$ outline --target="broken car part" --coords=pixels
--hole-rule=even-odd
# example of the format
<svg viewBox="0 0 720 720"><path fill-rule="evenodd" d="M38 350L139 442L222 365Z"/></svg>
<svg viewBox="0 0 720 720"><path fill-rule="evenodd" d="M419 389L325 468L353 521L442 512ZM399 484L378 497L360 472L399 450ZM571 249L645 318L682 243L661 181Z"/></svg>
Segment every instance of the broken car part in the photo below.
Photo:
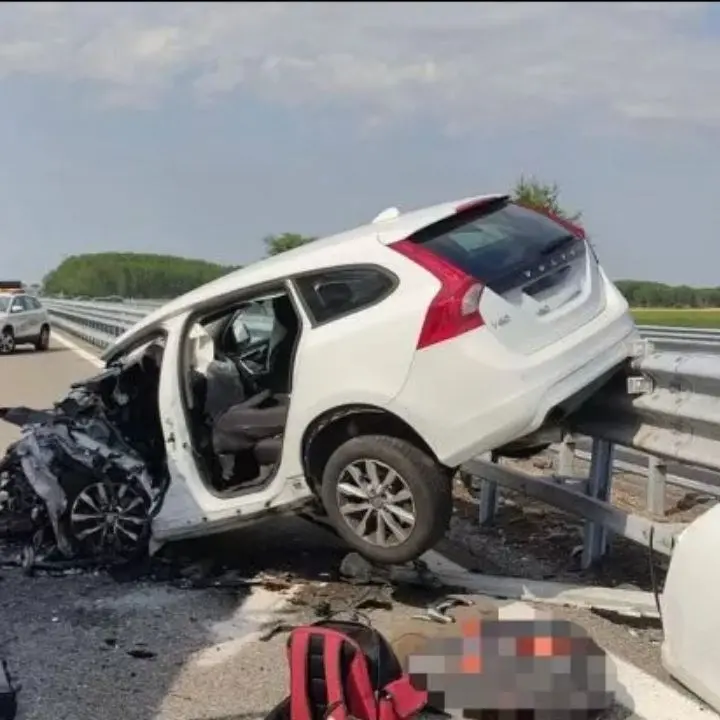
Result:
<svg viewBox="0 0 720 720"><path fill-rule="evenodd" d="M95 377L74 385L67 397L50 410L36 411L25 408L1 408L0 418L22 428L22 437L9 447L0 464L0 531L29 539L28 550L22 559L27 572L44 559L38 549L49 541L58 549L63 558L90 558L101 561L127 560L145 552L150 536L152 519L159 509L167 484L163 439L156 402L159 367L144 355L134 362L111 366Z"/></svg>
<svg viewBox="0 0 720 720"><path fill-rule="evenodd" d="M447 614L447 611L458 606L470 607L474 605L473 601L466 598L455 596L449 596L448 598L428 608L424 614L416 615L412 619L416 619L447 624L454 623L455 619L451 616Z"/></svg>

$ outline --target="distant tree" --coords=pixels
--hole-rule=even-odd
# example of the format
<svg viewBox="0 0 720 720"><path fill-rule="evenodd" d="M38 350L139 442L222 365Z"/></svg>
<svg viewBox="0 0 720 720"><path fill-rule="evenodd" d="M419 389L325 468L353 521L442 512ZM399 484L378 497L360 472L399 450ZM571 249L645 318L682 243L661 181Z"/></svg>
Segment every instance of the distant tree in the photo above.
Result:
<svg viewBox="0 0 720 720"><path fill-rule="evenodd" d="M304 245L315 240L315 237L310 237L295 233L284 233L277 235L269 235L264 240L268 256L273 256Z"/></svg>
<svg viewBox="0 0 720 720"><path fill-rule="evenodd" d="M527 177L523 175L519 179L512 192L513 199L517 202L526 206L550 212L570 222L577 223L581 220L581 213L569 211L561 206L559 199L560 191L558 185L554 183L550 184L541 182L533 176Z"/></svg>
<svg viewBox="0 0 720 720"><path fill-rule="evenodd" d="M618 288L632 307L643 308L715 308L720 307L720 287L705 287L675 286L649 281L622 280L615 282Z"/></svg>
<svg viewBox="0 0 720 720"><path fill-rule="evenodd" d="M200 260L173 256L141 253L108 253L87 254L68 257L43 279L43 289L46 294L55 295L98 297L116 296L136 298L156 298L161 299L175 297L228 273L236 268Z"/></svg>

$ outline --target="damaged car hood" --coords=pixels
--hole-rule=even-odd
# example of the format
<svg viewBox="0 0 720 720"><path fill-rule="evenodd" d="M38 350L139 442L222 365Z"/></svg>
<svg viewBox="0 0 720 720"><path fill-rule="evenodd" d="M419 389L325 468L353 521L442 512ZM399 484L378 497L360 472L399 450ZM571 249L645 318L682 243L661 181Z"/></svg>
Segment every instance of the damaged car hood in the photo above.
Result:
<svg viewBox="0 0 720 720"><path fill-rule="evenodd" d="M158 513L168 482L164 445L157 404L157 393L160 369L157 353L144 353L132 363L113 365L88 380L73 385L67 396L50 409L35 409L24 407L0 408L0 419L21 428L21 438L9 447L0 464L0 528L31 527L33 545L51 546L67 558L81 555L109 559L143 551L150 537L152 518Z"/></svg>

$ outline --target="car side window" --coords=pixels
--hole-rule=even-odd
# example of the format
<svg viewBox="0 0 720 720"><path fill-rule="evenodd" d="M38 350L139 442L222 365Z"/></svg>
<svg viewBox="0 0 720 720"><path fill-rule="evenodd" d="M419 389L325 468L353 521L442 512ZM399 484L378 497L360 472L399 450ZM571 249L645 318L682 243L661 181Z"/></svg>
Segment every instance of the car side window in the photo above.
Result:
<svg viewBox="0 0 720 720"><path fill-rule="evenodd" d="M28 310L38 310L42 309L42 305L37 299L32 297L26 296L26 301L28 305Z"/></svg>
<svg viewBox="0 0 720 720"><path fill-rule="evenodd" d="M393 291L395 284L390 276L376 268L360 267L354 268L330 269L304 276L296 279L296 285L315 323L324 323L355 311L369 307L379 302Z"/></svg>
<svg viewBox="0 0 720 720"><path fill-rule="evenodd" d="M27 308L24 297L15 297L12 302L11 308L11 312L16 313L21 312L27 310Z"/></svg>

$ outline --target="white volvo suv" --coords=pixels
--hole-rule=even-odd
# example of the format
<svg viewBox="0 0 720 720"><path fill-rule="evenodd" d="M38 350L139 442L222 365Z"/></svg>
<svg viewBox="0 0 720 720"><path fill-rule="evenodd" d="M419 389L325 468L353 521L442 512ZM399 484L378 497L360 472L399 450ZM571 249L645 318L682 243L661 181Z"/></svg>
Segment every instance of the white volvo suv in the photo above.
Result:
<svg viewBox="0 0 720 720"><path fill-rule="evenodd" d="M137 418L117 435L140 438L134 467L146 467L141 483L125 473L136 497L149 494L146 520L156 542L209 534L281 513L311 513L324 519L353 547L377 563L402 563L419 557L445 534L452 510L452 476L459 465L483 452L528 453L547 442L546 428L552 428L625 363L638 336L626 302L602 270L582 231L566 222L517 205L506 196L493 195L446 203L407 213L387 209L371 223L247 266L174 300L142 319L103 354L110 368L101 383L121 382L122 393L101 390L107 404L116 396L138 405ZM70 531L88 537L83 497L91 490L66 489ZM125 366L133 382L116 379ZM127 407L121 414L106 410L104 418L127 416ZM107 462L119 462L116 449Z"/></svg>

